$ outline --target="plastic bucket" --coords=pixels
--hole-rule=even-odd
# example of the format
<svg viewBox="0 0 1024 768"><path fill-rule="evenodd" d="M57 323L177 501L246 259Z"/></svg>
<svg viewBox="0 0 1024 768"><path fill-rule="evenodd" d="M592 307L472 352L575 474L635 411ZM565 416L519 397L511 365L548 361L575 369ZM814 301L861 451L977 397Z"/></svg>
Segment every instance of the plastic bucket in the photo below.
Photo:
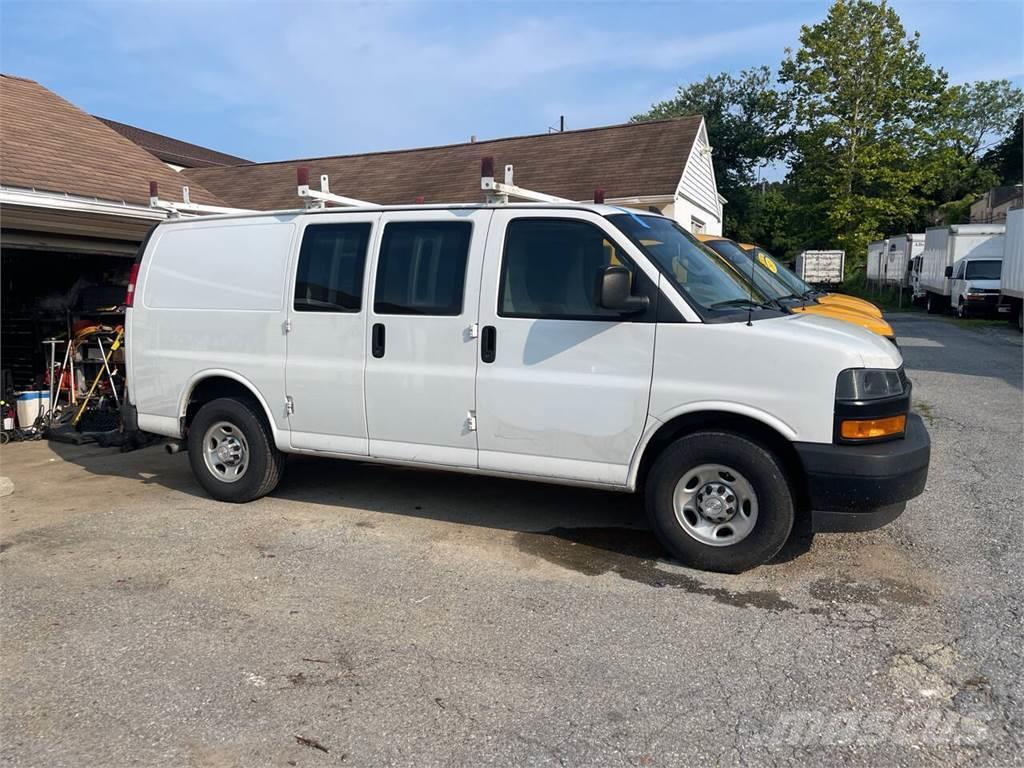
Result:
<svg viewBox="0 0 1024 768"><path fill-rule="evenodd" d="M16 409L18 425L22 429L31 427L37 419L48 411L50 406L49 394L47 390L21 392L16 395Z"/></svg>

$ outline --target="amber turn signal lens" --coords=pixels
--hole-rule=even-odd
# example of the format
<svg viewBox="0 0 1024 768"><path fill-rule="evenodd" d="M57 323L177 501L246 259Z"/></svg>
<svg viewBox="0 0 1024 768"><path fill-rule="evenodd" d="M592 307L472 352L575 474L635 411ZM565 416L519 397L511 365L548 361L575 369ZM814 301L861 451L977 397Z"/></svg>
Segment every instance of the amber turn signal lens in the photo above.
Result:
<svg viewBox="0 0 1024 768"><path fill-rule="evenodd" d="M872 439L889 436L899 435L905 432L906 422L906 415L892 416L878 419L844 420L841 424L841 436L845 439L855 440Z"/></svg>

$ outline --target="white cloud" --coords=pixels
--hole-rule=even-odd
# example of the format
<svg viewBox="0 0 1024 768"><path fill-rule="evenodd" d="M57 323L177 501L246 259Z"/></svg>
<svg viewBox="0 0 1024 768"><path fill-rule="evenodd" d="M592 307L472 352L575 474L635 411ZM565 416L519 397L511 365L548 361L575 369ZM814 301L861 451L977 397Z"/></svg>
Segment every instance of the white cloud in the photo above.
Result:
<svg viewBox="0 0 1024 768"><path fill-rule="evenodd" d="M590 19L585 6L557 6L562 16L521 15L542 6L498 6L405 4L180 2L172 4L98 3L76 9L88 25L88 32L111 47L108 57L120 63L144 90L138 96L174 115L219 113L221 121L234 125L241 155L247 146L281 146L280 156L352 152L423 144L542 130L571 109L571 126L622 121L649 103L642 93L660 94L685 78L685 68L707 63L707 72L718 72L731 54L752 48L771 49L775 40L796 38L799 21L777 21L708 34L663 30L647 24L622 31ZM658 86L634 87L640 81ZM507 16L496 25L495 14Z"/></svg>

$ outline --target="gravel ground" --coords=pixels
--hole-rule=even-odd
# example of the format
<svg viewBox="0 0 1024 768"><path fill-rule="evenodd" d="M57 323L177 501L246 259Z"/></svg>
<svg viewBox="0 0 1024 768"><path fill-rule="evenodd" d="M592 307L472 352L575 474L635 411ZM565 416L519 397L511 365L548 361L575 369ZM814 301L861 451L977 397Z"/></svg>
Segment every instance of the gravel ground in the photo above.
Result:
<svg viewBox="0 0 1024 768"><path fill-rule="evenodd" d="M0 499L0 697L0 761L24 766L633 765L1021 765L1022 692L1022 346L1017 332L906 313L892 317L934 446L928 489L895 524L871 533L822 536L792 543L774 563L737 577L692 572L664 561L633 496L324 460L296 459L275 495L246 506L221 505L205 498L190 476L186 457L151 448L127 454L91 447L21 443L3 447L0 460L14 491Z"/></svg>

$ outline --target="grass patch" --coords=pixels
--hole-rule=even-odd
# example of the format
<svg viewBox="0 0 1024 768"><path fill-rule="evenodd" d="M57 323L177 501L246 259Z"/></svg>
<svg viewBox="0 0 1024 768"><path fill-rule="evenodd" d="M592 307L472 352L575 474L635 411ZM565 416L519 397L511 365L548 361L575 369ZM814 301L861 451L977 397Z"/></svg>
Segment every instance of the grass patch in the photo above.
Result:
<svg viewBox="0 0 1024 768"><path fill-rule="evenodd" d="M889 286L880 289L876 286L868 285L865 276L861 274L844 281L838 288L836 292L860 298L873 303L885 312L919 312L924 310L911 302L911 291L907 288L903 289L901 303L899 287Z"/></svg>

